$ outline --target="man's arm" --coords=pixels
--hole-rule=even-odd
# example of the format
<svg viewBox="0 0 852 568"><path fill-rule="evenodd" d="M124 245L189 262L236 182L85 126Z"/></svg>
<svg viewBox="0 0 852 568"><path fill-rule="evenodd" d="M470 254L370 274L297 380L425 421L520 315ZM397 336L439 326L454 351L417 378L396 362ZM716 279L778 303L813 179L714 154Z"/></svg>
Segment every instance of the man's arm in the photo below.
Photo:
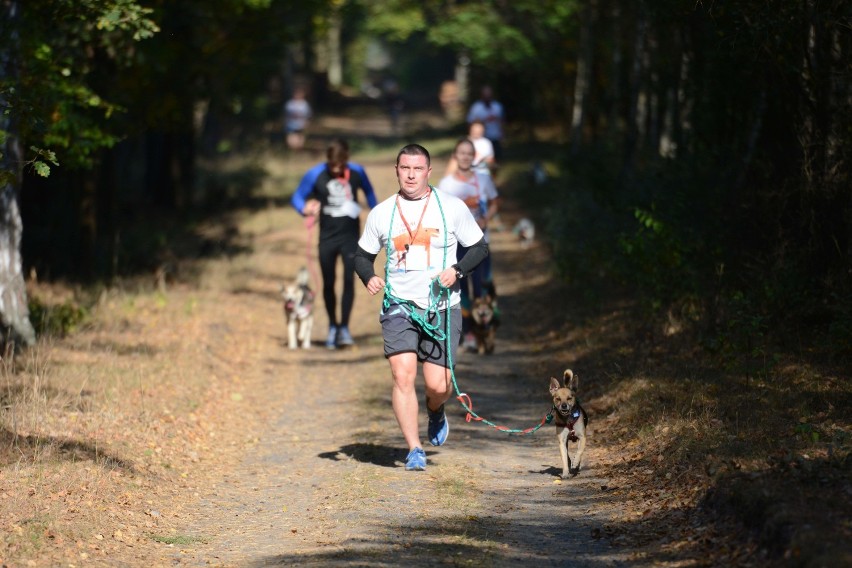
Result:
<svg viewBox="0 0 852 568"><path fill-rule="evenodd" d="M460 271L465 275L469 274L483 261L489 256L489 247L484 237L477 242L477 243L470 247L465 255L457 264Z"/></svg>
<svg viewBox="0 0 852 568"><path fill-rule="evenodd" d="M375 272L374 264L377 254L371 254L359 246L358 247L354 260L354 265L355 271L358 276L365 285L369 282L372 277L376 275Z"/></svg>
<svg viewBox="0 0 852 568"><path fill-rule="evenodd" d="M374 261L378 254L371 254L359 246L355 258L355 270L359 277L365 285L368 292L374 296L384 290L386 284L384 279L375 274L374 267Z"/></svg>

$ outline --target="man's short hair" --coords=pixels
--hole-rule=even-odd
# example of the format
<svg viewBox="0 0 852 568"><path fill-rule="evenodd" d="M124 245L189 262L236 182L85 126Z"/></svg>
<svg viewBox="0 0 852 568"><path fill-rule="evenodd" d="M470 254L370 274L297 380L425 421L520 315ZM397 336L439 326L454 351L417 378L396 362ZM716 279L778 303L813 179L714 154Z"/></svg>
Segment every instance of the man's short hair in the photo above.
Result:
<svg viewBox="0 0 852 568"><path fill-rule="evenodd" d="M431 159L428 150L424 147L418 144L409 144L402 148L397 155L396 164L399 165L399 160L402 155L417 156L425 156L427 164L427 166L431 166Z"/></svg>

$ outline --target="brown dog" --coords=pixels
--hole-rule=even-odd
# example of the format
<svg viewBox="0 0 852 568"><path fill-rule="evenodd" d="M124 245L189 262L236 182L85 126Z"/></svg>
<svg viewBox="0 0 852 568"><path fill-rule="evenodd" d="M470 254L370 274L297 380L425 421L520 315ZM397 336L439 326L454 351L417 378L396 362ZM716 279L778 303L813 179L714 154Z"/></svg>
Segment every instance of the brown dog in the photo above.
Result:
<svg viewBox="0 0 852 568"><path fill-rule="evenodd" d="M549 391L553 399L553 407L551 412L557 431L557 436L562 463L562 479L567 478L569 474L575 475L579 472L581 459L586 445L586 426L588 422L588 416L580 405L577 397L578 379L568 368L563 375L563 385L559 383L558 379L551 377ZM569 461L568 442L577 442L577 451Z"/></svg>
<svg viewBox="0 0 852 568"><path fill-rule="evenodd" d="M471 330L476 339L477 351L480 355L485 354L492 354L495 347L495 333L500 322L496 311L495 302L489 294L474 300L471 307L471 313L472 325Z"/></svg>

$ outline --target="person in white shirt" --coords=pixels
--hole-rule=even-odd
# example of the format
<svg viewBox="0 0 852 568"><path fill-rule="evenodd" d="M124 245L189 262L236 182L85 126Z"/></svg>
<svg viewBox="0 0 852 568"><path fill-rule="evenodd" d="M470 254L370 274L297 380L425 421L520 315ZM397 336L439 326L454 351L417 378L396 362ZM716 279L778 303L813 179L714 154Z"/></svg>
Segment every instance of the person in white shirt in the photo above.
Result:
<svg viewBox="0 0 852 568"><path fill-rule="evenodd" d="M484 134L485 128L483 122L476 120L470 124L468 137L473 143L475 152L472 164L473 169L478 172L492 176L497 167L494 151L493 143Z"/></svg>
<svg viewBox="0 0 852 568"><path fill-rule="evenodd" d="M473 166L475 155L474 143L467 137L457 141L453 154L456 165L455 172L444 177L438 184L438 188L461 199L468 207L484 234L484 239L488 242L488 223L498 212L499 195L490 175L476 170ZM460 285L463 320L464 346L468 349L477 347L471 330L472 326L470 311L472 300L488 293L494 296L494 288L491 275L491 259L490 254L469 276L463 279ZM457 259L462 260L467 253L467 248L459 247Z"/></svg>
<svg viewBox="0 0 852 568"><path fill-rule="evenodd" d="M384 343L384 353L389 362L393 378L392 403L394 413L409 449L405 466L406 470L425 470L426 455L421 446L418 422L418 405L415 382L418 372L418 362L422 362L428 419L428 438L432 445L441 446L450 432L443 404L452 396L451 369L461 336L461 320L459 279L474 270L488 255L488 247L482 231L467 206L459 199L429 185L428 180L431 173L430 155L422 145L410 144L400 150L395 167L399 191L373 208L367 218L356 256L355 270L370 294L384 293L383 308L380 317ZM385 269L381 275L376 274L374 264L376 257L383 249L386 254ZM456 263L456 250L459 245L469 247L466 257Z"/></svg>
<svg viewBox="0 0 852 568"><path fill-rule="evenodd" d="M495 160L493 143L489 139L484 136L484 123L476 119L470 124L467 138L474 144L474 155L472 166L476 171L492 176L498 165ZM454 153L448 161L444 176L450 175L456 172L458 168L458 164Z"/></svg>
<svg viewBox="0 0 852 568"><path fill-rule="evenodd" d="M287 146L292 150L300 150L304 147L305 141L305 132L312 117L312 110L306 98L305 90L301 88L296 88L291 99L286 102L284 108L284 122Z"/></svg>
<svg viewBox="0 0 852 568"><path fill-rule="evenodd" d="M502 159L502 150L504 109L502 104L493 99L493 93L491 87L486 85L482 88L480 99L474 102L469 109L467 116L467 123L470 124L475 121L480 121L484 124L485 130L484 134L492 143L494 148L495 160L499 163Z"/></svg>

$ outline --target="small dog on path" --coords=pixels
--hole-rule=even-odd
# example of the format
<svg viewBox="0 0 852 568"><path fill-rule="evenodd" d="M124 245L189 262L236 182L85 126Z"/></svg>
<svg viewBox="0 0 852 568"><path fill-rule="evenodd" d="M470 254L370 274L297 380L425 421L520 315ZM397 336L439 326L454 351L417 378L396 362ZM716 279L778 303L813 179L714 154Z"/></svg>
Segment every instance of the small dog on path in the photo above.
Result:
<svg viewBox="0 0 852 568"><path fill-rule="evenodd" d="M562 463L562 479L567 478L569 474L577 475L586 444L586 428L588 421L588 416L580 405L577 397L578 387L578 377L573 374L572 370L566 369L563 374L563 382L561 386L558 379L551 377L549 391L553 399L552 417L557 430L557 436ZM577 442L577 450L573 457L569 460L569 442Z"/></svg>
<svg viewBox="0 0 852 568"><path fill-rule="evenodd" d="M299 272L295 280L281 286L280 291L284 305L284 312L288 333L288 348L297 349L300 345L306 349L311 348L311 336L313 321L314 294L309 285L310 278L307 268L303 267Z"/></svg>
<svg viewBox="0 0 852 568"><path fill-rule="evenodd" d="M471 307L471 313L472 323L471 330L476 340L477 351L480 355L485 354L492 354L495 347L495 333L500 322L496 309L495 300L489 295L475 299Z"/></svg>
<svg viewBox="0 0 852 568"><path fill-rule="evenodd" d="M534 242L535 236L535 225L529 218L521 218L516 224L512 232L517 235L523 249L530 248Z"/></svg>

